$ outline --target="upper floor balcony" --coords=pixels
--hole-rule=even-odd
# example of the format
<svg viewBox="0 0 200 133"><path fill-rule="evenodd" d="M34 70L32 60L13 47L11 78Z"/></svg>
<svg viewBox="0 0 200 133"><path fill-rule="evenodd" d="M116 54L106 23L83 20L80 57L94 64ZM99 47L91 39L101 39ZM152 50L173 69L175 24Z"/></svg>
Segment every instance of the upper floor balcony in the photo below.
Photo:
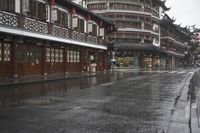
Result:
<svg viewBox="0 0 200 133"><path fill-rule="evenodd" d="M162 40L166 39L170 41L168 42L173 42L173 44L183 47L187 48L188 46L184 43L187 43L185 41L181 39L176 37L176 35L165 32L162 32L161 37Z"/></svg>
<svg viewBox="0 0 200 133"><path fill-rule="evenodd" d="M79 14L76 10L77 6L71 9L66 9L62 7L57 4L51 5L48 3L42 3L37 0L33 0L37 5L29 5L29 8L25 9L23 3L19 4L13 3L18 6L16 10L16 7L10 7L9 9L13 8L12 10L8 10L5 8L0 7L0 32L2 32L24 36L34 37L49 40L55 41L60 40L58 41L69 43L91 47L95 48L106 49L107 38L106 33L107 35L109 28L111 32L113 26L111 23L109 24L99 17L97 16L92 16L96 19L93 19L88 13ZM82 15L87 14L86 17ZM33 2L28 4L34 4ZM24 0L27 1L31 2L28 0ZM35 7L35 10L32 9Z"/></svg>
<svg viewBox="0 0 200 133"><path fill-rule="evenodd" d="M111 12L126 12L139 14L150 15L154 18L157 19L159 19L159 7L154 7L148 3L149 4L136 0L137 1L127 0L122 0L117 2L109 1L102 1L96 2L98 1L92 2L87 2L87 7L88 9L93 11L97 13Z"/></svg>

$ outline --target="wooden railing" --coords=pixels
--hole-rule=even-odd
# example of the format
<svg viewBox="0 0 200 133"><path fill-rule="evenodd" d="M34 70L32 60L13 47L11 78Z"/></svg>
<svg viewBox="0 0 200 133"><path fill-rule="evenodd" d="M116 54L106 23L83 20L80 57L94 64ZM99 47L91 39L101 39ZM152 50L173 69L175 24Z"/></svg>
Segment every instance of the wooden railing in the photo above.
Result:
<svg viewBox="0 0 200 133"><path fill-rule="evenodd" d="M3 25L11 27L18 27L19 25L19 15L6 12L2 11L0 11L0 25Z"/></svg>
<svg viewBox="0 0 200 133"><path fill-rule="evenodd" d="M50 34L54 36L69 39L71 39L82 42L86 42L92 44L99 45L103 45L104 41L100 36L98 41L98 39L96 36L88 35L89 34L79 32L72 29L67 28L63 27L53 24L46 22L39 21L28 17L24 16L23 17L17 14L10 13L2 11L0 11L0 26L6 26L10 27L21 28L28 31L41 33L44 34Z"/></svg>

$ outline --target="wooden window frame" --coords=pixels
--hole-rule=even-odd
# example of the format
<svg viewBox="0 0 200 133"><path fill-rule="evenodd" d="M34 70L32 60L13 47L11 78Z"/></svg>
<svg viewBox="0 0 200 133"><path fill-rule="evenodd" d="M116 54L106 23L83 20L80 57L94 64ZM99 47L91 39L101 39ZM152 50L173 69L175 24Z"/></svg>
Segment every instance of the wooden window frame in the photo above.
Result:
<svg viewBox="0 0 200 133"><path fill-rule="evenodd" d="M50 48L46 48L46 62L50 62L51 60L51 55L50 52L51 54L51 49Z"/></svg>
<svg viewBox="0 0 200 133"><path fill-rule="evenodd" d="M63 49L60 49L59 52L60 53L59 58L59 62L62 63L63 63L64 51Z"/></svg>
<svg viewBox="0 0 200 133"><path fill-rule="evenodd" d="M54 51L55 61L57 64L59 61L59 49L55 49Z"/></svg>
<svg viewBox="0 0 200 133"><path fill-rule="evenodd" d="M55 50L56 49L52 48L50 50L50 62L54 63L55 61Z"/></svg>
<svg viewBox="0 0 200 133"><path fill-rule="evenodd" d="M67 62L70 62L70 50L67 50Z"/></svg>
<svg viewBox="0 0 200 133"><path fill-rule="evenodd" d="M0 0L0 10L10 12L15 12L15 0ZM14 7L11 7L12 6Z"/></svg>
<svg viewBox="0 0 200 133"><path fill-rule="evenodd" d="M30 2L29 7L30 9L29 13L30 17L36 19L36 20L46 22L48 16L47 15L48 11L47 10L47 4L36 0L31 0L28 2Z"/></svg>
<svg viewBox="0 0 200 133"><path fill-rule="evenodd" d="M5 62L9 62L10 60L11 53L10 55L11 45L8 43L4 43L4 54L3 52L4 56L4 60Z"/></svg>

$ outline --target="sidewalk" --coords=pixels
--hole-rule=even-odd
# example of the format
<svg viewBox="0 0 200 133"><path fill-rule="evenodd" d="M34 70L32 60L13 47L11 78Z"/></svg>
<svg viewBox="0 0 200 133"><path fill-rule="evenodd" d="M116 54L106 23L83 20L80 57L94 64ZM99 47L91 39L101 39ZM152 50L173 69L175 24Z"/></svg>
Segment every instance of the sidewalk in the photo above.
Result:
<svg viewBox="0 0 200 133"><path fill-rule="evenodd" d="M170 124L166 132L167 133L190 133L190 125L189 127L190 119L190 100L188 95L189 89L190 81L192 78L194 74L193 73L189 73L186 78L184 82L180 84L183 86L179 89L179 93L178 93L176 98L175 101L175 106L173 110L172 111L172 118L170 122Z"/></svg>
<svg viewBox="0 0 200 133"><path fill-rule="evenodd" d="M49 74L45 76L43 75L30 75L26 76L12 77L0 77L0 87L3 86L7 86L16 85L25 84L41 82L53 81L58 80L62 80L75 78L86 77L96 76L100 74L110 74L110 72L105 72L101 71L101 72L92 73L88 72L76 73L71 73L65 74L63 73Z"/></svg>
<svg viewBox="0 0 200 133"><path fill-rule="evenodd" d="M192 99L191 110L191 133L200 133L200 88L199 84L200 76L200 72L198 72L198 73L194 80L194 83L193 90L194 88L193 92L194 90L192 97L193 95Z"/></svg>

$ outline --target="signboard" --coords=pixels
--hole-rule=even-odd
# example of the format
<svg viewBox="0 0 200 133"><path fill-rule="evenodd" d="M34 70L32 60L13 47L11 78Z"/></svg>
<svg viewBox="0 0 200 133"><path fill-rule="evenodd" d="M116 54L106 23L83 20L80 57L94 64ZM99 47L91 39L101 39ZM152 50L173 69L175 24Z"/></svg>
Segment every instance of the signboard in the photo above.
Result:
<svg viewBox="0 0 200 133"><path fill-rule="evenodd" d="M72 26L73 28L77 28L78 26L78 18L76 17L75 16L72 20Z"/></svg>
<svg viewBox="0 0 200 133"><path fill-rule="evenodd" d="M104 28L100 28L100 36L103 37L104 37Z"/></svg>
<svg viewBox="0 0 200 133"><path fill-rule="evenodd" d="M92 32L93 30L93 24L89 23L88 26L88 33Z"/></svg>

